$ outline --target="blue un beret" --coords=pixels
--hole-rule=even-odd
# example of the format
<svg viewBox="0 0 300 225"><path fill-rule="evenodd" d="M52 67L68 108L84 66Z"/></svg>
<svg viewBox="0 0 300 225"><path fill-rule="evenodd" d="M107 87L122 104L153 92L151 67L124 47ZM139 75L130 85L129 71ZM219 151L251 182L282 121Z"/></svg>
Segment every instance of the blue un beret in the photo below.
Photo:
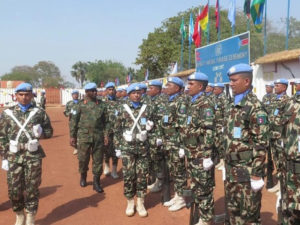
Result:
<svg viewBox="0 0 300 225"><path fill-rule="evenodd" d="M264 86L267 86L274 87L274 83L272 82L268 83Z"/></svg>
<svg viewBox="0 0 300 225"><path fill-rule="evenodd" d="M241 63L242 64L237 64L233 66L228 70L227 75L230 76L235 74L244 73L252 73L253 70L250 65Z"/></svg>
<svg viewBox="0 0 300 225"><path fill-rule="evenodd" d="M121 92L126 89L119 87L121 88L117 88L116 90L117 92Z"/></svg>
<svg viewBox="0 0 300 225"><path fill-rule="evenodd" d="M140 88L143 89L147 89L147 85L144 83L139 83Z"/></svg>
<svg viewBox="0 0 300 225"><path fill-rule="evenodd" d="M207 86L214 87L214 84L212 83L208 83Z"/></svg>
<svg viewBox="0 0 300 225"><path fill-rule="evenodd" d="M77 90L72 90L71 94L79 94L79 91Z"/></svg>
<svg viewBox="0 0 300 225"><path fill-rule="evenodd" d="M208 81L208 76L205 74L200 72L196 72L194 73L188 77L188 80L205 81Z"/></svg>
<svg viewBox="0 0 300 225"><path fill-rule="evenodd" d="M162 82L158 80L154 80L149 82L149 86L158 86L162 87Z"/></svg>
<svg viewBox="0 0 300 225"><path fill-rule="evenodd" d="M90 82L92 83L87 83L84 87L85 90L96 89L97 89L97 87L96 83Z"/></svg>
<svg viewBox="0 0 300 225"><path fill-rule="evenodd" d="M179 87L183 87L184 85L184 83L180 78L176 77L168 77L167 81L175 84L179 86Z"/></svg>
<svg viewBox="0 0 300 225"><path fill-rule="evenodd" d="M225 85L222 83L216 83L215 82L214 87L218 87L225 88Z"/></svg>
<svg viewBox="0 0 300 225"><path fill-rule="evenodd" d="M105 89L110 88L114 87L113 88L115 87L115 83L111 82L109 82L105 85Z"/></svg>
<svg viewBox="0 0 300 225"><path fill-rule="evenodd" d="M288 85L288 80L286 79L278 79L274 81L274 84L283 84Z"/></svg>
<svg viewBox="0 0 300 225"><path fill-rule="evenodd" d="M20 91L25 92L32 92L32 85L28 83L22 83L20 84L16 87L15 92L22 92Z"/></svg>
<svg viewBox="0 0 300 225"><path fill-rule="evenodd" d="M298 79L294 81L294 84L300 84L300 79Z"/></svg>
<svg viewBox="0 0 300 225"><path fill-rule="evenodd" d="M127 94L130 94L130 92L140 90L142 89L140 85L141 84L135 83L133 84L131 84L127 89Z"/></svg>

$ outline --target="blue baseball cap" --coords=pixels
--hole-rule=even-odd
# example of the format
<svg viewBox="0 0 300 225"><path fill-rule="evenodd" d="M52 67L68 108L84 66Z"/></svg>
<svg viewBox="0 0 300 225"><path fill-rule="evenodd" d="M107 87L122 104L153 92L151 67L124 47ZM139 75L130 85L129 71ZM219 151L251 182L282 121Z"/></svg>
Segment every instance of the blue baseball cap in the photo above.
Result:
<svg viewBox="0 0 300 225"><path fill-rule="evenodd" d="M154 80L149 82L149 86L158 86L162 87L162 82L158 80Z"/></svg>
<svg viewBox="0 0 300 225"><path fill-rule="evenodd" d="M109 82L105 85L105 89L110 88L114 88L115 87L115 83L111 82Z"/></svg>
<svg viewBox="0 0 300 225"><path fill-rule="evenodd" d="M22 83L20 84L16 87L15 92L32 92L32 85L28 83Z"/></svg>
<svg viewBox="0 0 300 225"><path fill-rule="evenodd" d="M85 90L97 89L97 87L96 83L90 82L92 83L87 83L84 87Z"/></svg>
<svg viewBox="0 0 300 225"><path fill-rule="evenodd" d="M196 72L194 73L188 77L188 80L205 81L208 81L208 76L205 74L200 72Z"/></svg>
<svg viewBox="0 0 300 225"><path fill-rule="evenodd" d="M282 79L278 79L274 81L274 84L283 84L288 85L288 80L283 78Z"/></svg>
<svg viewBox="0 0 300 225"><path fill-rule="evenodd" d="M130 92L135 91L141 90L142 89L139 83L134 83L130 85L127 89L127 94L130 94Z"/></svg>
<svg viewBox="0 0 300 225"><path fill-rule="evenodd" d="M253 70L251 66L247 64L241 63L242 64L237 64L233 66L228 70L227 74L230 78L231 75L233 75L241 73L252 73Z"/></svg>
<svg viewBox="0 0 300 225"><path fill-rule="evenodd" d="M215 83L214 86L215 87L225 88L225 85L222 83Z"/></svg>
<svg viewBox="0 0 300 225"><path fill-rule="evenodd" d="M179 86L179 87L183 87L184 85L184 83L180 78L176 77L168 77L167 81L175 84Z"/></svg>
<svg viewBox="0 0 300 225"><path fill-rule="evenodd" d="M79 94L79 91L77 90L72 90L71 94Z"/></svg>

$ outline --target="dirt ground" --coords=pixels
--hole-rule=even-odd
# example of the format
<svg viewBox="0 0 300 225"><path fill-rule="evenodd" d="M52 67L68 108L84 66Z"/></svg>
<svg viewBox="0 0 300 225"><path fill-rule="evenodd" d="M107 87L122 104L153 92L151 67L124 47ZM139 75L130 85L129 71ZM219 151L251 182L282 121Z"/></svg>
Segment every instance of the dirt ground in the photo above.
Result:
<svg viewBox="0 0 300 225"><path fill-rule="evenodd" d="M92 175L90 170L88 174L88 186L84 188L79 187L79 175L77 167L77 159L72 153L72 149L69 145L68 124L67 120L63 115L63 107L48 107L47 111L51 119L52 125L54 129L54 134L53 138L41 141L47 155L43 162L43 167L42 184L40 188L40 204L36 220L36 224L41 225L116 225L148 224L155 225L169 225L173 224L188 225L189 219L189 210L185 209L177 212L170 212L160 204L160 193L153 194L149 193L146 198L145 203L149 215L145 218L141 218L136 214L132 217L125 216L126 200L123 194L123 183L122 179L115 180L110 177L101 176L101 182L104 188L105 192L100 195L92 190ZM5 225L14 224L15 220L15 215L11 209L11 205L8 199L7 193L6 176L5 171L0 170L0 225ZM276 196L267 192L264 189L261 213L263 224L270 225L276 224L277 215L275 210ZM224 195L221 171L216 171L216 187L214 192L215 200L215 213L219 214L224 212ZM119 174L121 177L121 164L119 164Z"/></svg>

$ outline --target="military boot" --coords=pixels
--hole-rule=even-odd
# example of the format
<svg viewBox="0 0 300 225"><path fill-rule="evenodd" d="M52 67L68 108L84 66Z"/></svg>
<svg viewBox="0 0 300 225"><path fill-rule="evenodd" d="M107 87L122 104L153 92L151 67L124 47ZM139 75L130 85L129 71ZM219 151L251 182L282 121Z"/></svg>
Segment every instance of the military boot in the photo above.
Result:
<svg viewBox="0 0 300 225"><path fill-rule="evenodd" d="M81 173L80 182L80 186L82 187L86 187L87 185L86 179L87 177L87 172L83 173Z"/></svg>
<svg viewBox="0 0 300 225"><path fill-rule="evenodd" d="M105 162L104 165L104 175L107 176L110 174L110 168L109 163Z"/></svg>
<svg viewBox="0 0 300 225"><path fill-rule="evenodd" d="M145 208L144 203L144 198L142 198L138 197L137 200L137 205L136 209L140 217L146 217L148 214Z"/></svg>
<svg viewBox="0 0 300 225"><path fill-rule="evenodd" d="M15 225L24 225L25 221L25 215L23 210L19 211L17 211L16 214L16 221Z"/></svg>
<svg viewBox="0 0 300 225"><path fill-rule="evenodd" d="M175 203L170 206L168 210L171 211L177 211L185 207L186 205L185 199L183 197L179 196L178 197L175 201Z"/></svg>
<svg viewBox="0 0 300 225"><path fill-rule="evenodd" d="M163 182L161 179L156 178L156 180L152 188L150 189L148 190L153 193L158 192L162 190Z"/></svg>
<svg viewBox="0 0 300 225"><path fill-rule="evenodd" d="M179 197L177 193L175 193L174 197L169 201L168 202L164 202L164 204L163 204L165 207L169 207L173 205L176 201L178 197Z"/></svg>
<svg viewBox="0 0 300 225"><path fill-rule="evenodd" d="M111 175L113 179L118 179L119 177L117 173L117 165L113 165L112 168L112 170Z"/></svg>
<svg viewBox="0 0 300 225"><path fill-rule="evenodd" d="M100 193L104 192L104 191L100 184L100 176L94 176L93 181L93 188L96 192Z"/></svg>
<svg viewBox="0 0 300 225"><path fill-rule="evenodd" d="M30 212L27 213L26 221L26 225L34 225L35 223L35 217L36 213Z"/></svg>
<svg viewBox="0 0 300 225"><path fill-rule="evenodd" d="M133 216L134 214L134 199L132 198L130 199L128 199L127 202L126 215L129 216Z"/></svg>

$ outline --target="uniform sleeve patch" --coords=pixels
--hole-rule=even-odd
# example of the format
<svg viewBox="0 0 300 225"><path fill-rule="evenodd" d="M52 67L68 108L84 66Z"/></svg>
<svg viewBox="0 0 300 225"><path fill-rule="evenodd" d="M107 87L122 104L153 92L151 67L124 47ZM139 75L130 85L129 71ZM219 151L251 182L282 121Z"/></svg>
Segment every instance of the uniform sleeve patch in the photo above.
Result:
<svg viewBox="0 0 300 225"><path fill-rule="evenodd" d="M205 109L205 117L208 118L209 118L213 117L213 111L209 108L207 109Z"/></svg>
<svg viewBox="0 0 300 225"><path fill-rule="evenodd" d="M179 108L179 112L182 114L185 114L186 112L186 106L185 105L181 105L180 110Z"/></svg>
<svg viewBox="0 0 300 225"><path fill-rule="evenodd" d="M267 119L266 115L258 115L257 118L257 122L259 125L263 125L267 123Z"/></svg>

